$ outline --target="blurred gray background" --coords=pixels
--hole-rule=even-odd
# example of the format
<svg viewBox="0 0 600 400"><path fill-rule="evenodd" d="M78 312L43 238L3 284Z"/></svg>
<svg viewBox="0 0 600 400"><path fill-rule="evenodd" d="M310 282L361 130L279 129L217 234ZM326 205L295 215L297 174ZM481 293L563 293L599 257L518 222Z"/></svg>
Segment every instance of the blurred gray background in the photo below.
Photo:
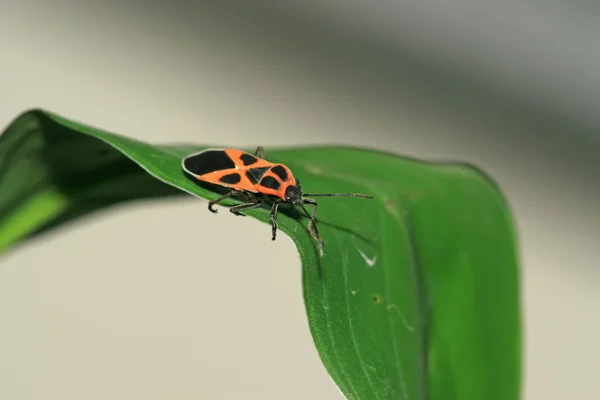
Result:
<svg viewBox="0 0 600 400"><path fill-rule="evenodd" d="M2 1L0 10L0 122L5 125L26 108L41 107L98 127L151 142L188 142L242 147L340 143L374 147L424 159L469 161L483 167L504 189L515 214L521 248L526 345L524 397L529 400L600 399L599 361L600 257L600 8L592 2L532 1L476 2L471 0L407 3L395 1L279 1L152 3L49 1ZM342 398L320 362L310 336L302 302L299 259L291 242L284 234L272 243L267 225L221 212L216 216L206 211L206 202L190 198L172 202L132 204L76 222L1 259L0 276L0 399L35 399L331 399ZM223 239L240 243L240 250L233 253ZM251 256L269 251L272 258Z"/></svg>

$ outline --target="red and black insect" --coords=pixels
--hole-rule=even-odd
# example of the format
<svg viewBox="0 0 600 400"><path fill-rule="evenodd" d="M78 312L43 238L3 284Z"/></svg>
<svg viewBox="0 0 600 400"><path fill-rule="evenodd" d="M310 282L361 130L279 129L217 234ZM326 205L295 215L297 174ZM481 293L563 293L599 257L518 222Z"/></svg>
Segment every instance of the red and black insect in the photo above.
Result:
<svg viewBox="0 0 600 400"><path fill-rule="evenodd" d="M208 209L214 213L218 212L212 206L234 195L243 198L246 203L230 207L231 212L239 216L244 211L260 207L264 201L272 201L270 220L272 227L272 240L275 240L278 226L276 220L278 209L280 203L288 203L301 208L310 220L308 227L309 233L317 240L321 256L323 252L323 243L319 235L315 220L317 202L309 197L335 197L340 196L349 197L374 198L366 195L352 193L302 194L299 178L295 178L289 168L282 164L275 164L265 160L263 146L258 146L255 155L236 149L207 149L184 158L182 162L183 170L193 177L201 181L232 189L220 197L209 202ZM313 205L312 215L305 209L305 204Z"/></svg>

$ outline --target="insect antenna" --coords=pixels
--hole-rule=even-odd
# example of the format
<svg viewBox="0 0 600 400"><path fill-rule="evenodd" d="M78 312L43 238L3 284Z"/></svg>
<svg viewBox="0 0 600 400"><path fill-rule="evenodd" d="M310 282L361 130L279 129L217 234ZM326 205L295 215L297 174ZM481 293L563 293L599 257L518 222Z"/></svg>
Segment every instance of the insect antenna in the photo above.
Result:
<svg viewBox="0 0 600 400"><path fill-rule="evenodd" d="M308 197L357 197L364 198L373 199L373 197L368 195L352 193L332 193L328 194L303 194L303 196Z"/></svg>

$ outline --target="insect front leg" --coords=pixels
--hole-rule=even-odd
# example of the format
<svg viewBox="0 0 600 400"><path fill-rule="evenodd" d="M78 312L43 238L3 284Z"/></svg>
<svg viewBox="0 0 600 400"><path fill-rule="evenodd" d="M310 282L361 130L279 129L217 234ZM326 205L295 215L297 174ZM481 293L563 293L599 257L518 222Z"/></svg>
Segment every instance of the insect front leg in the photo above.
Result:
<svg viewBox="0 0 600 400"><path fill-rule="evenodd" d="M270 215L270 221L272 225L272 240L276 240L276 234L278 227L278 225L276 221L277 213L278 211L279 201L275 201L272 207Z"/></svg>
<svg viewBox="0 0 600 400"><path fill-rule="evenodd" d="M236 190L233 190L216 199L209 201L208 206L208 208L211 212L216 213L219 211L215 209L214 210L213 205L217 204L226 199L232 196L237 195L242 195L247 198L246 194L244 192Z"/></svg>
<svg viewBox="0 0 600 400"><path fill-rule="evenodd" d="M233 214L245 216L239 212L243 211L248 210L260 207L262 203L261 199L257 199L252 202L234 206L230 208L230 212L234 213Z"/></svg>
<svg viewBox="0 0 600 400"><path fill-rule="evenodd" d="M310 219L308 227L309 232L315 239L320 240L318 236L318 231L316 227L316 222L315 218L318 204L315 200L307 198L303 199L303 200L305 204L310 204L314 206L312 212L310 216Z"/></svg>
<svg viewBox="0 0 600 400"><path fill-rule="evenodd" d="M318 204L315 200L308 198L303 199L304 204L309 204L313 205L313 210L309 216L310 222L309 220L308 230L311 236L316 239L318 243L321 256L323 255L323 242L319 234L317 227L315 218Z"/></svg>
<svg viewBox="0 0 600 400"><path fill-rule="evenodd" d="M255 155L259 158L264 159L264 150L263 146L258 146L256 150Z"/></svg>

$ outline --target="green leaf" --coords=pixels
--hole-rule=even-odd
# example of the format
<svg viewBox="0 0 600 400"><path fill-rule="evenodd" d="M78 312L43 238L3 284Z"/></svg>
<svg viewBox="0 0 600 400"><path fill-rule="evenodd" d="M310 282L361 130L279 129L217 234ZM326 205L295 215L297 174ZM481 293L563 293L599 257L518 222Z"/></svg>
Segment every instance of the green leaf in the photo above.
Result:
<svg viewBox="0 0 600 400"><path fill-rule="evenodd" d="M483 173L468 165L427 163L365 149L338 147L265 149L268 160L287 164L301 180L307 192L358 192L375 196L374 200L351 198L320 198L317 226L325 242L323 258L319 256L315 242L307 232L307 220L298 213L282 209L278 218L279 228L294 240L302 260L304 298L311 332L317 349L329 373L348 399L517 400L520 395L521 361L518 265L510 212L498 188ZM38 109L18 116L0 138L0 253L70 220L125 201L190 194L210 200L220 195L201 187L183 174L181 158L207 146L152 145L85 126ZM246 214L268 223L268 209L255 209ZM270 227L262 224L256 228L270 242Z"/></svg>

